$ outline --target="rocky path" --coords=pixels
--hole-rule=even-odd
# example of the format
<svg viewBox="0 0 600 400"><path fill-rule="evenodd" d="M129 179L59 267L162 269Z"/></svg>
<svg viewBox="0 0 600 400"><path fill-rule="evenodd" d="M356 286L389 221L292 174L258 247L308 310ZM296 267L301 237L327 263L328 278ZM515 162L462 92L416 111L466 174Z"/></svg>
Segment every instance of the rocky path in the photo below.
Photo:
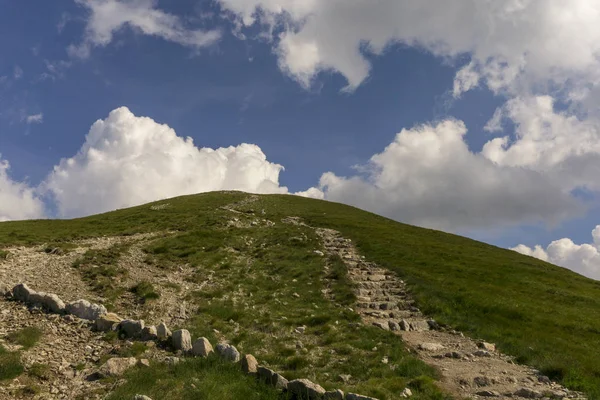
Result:
<svg viewBox="0 0 600 400"><path fill-rule="evenodd" d="M491 397L500 399L511 398L584 398L581 394L569 391L545 377L538 374L534 369L514 363L511 358L496 351L494 345L466 337L461 333L444 329L422 314L411 299L405 283L389 271L383 269L361 257L349 239L345 239L336 231L328 229L316 229L317 234L322 238L324 247L327 253L341 257L348 269L349 276L356 285L357 302L356 309L365 323L374 325L399 335L411 350L417 353L422 360L438 369L442 375L441 386L450 393L460 397L480 398Z"/></svg>

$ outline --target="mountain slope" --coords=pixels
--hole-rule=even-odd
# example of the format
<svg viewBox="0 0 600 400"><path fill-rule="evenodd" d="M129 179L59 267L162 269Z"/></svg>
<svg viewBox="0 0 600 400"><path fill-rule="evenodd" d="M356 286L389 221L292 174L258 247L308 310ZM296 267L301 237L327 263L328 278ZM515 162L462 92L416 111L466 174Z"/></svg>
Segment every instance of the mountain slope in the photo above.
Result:
<svg viewBox="0 0 600 400"><path fill-rule="evenodd" d="M321 259L307 250L319 247L315 234L301 227L279 224L261 230L248 224L247 215L257 216L260 221L280 221L293 215L313 227L335 229L352 241L366 258L398 274L407 284L422 311L440 322L469 334L496 343L501 350L571 388L584 391L594 400L600 397L600 283L538 260L461 237L405 225L344 205L284 195L259 196L254 202L246 202L249 196L243 193L228 192L188 196L77 220L9 222L0 224L0 242L4 248L26 244L68 249L68 243L78 239L146 233L161 233L141 243L136 257L142 257L148 267L168 271L182 265L189 267L188 285L199 285L186 297L196 316L184 321L199 335L215 337L213 329L262 356L269 363L299 376L313 370L320 383L333 385L338 374L350 373L357 381L349 383L347 387L383 398L393 398L397 390L424 376L436 377L436 373L415 360L397 343L390 342L384 332L368 327L355 332L335 328L335 320L351 322L354 317L341 308L331 309L318 289L323 283ZM83 254L77 271L90 284L97 295L112 302L117 310L132 301L133 292L126 292L137 272L118 275L98 286L98 275L90 276L90 260L106 262L106 267L124 268L118 258L132 249L115 247L110 251ZM299 350L294 335L285 333L298 325L306 325L311 339L301 344L308 353ZM343 307L349 285L341 278L333 287L338 291L337 302ZM379 362L384 355L399 367L392 373ZM433 389L424 389L420 396L427 398L439 396ZM325 346L335 351L329 356L314 353ZM263 348L265 340L279 349L276 353ZM225 206L237 202L234 216ZM342 364L344 357L354 361L351 366ZM374 347L379 348L375 355L366 355ZM251 301L246 294L255 292Z"/></svg>

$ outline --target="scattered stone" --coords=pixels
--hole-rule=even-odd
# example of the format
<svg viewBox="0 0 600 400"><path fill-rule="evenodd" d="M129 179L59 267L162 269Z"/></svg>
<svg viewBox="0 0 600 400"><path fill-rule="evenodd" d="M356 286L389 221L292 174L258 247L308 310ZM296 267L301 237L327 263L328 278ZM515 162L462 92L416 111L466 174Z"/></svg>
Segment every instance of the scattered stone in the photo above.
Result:
<svg viewBox="0 0 600 400"><path fill-rule="evenodd" d="M0 297L11 297L12 295L12 290L6 285L2 283L0 283Z"/></svg>
<svg viewBox="0 0 600 400"><path fill-rule="evenodd" d="M136 394L133 399L134 400L153 400L149 397L144 395Z"/></svg>
<svg viewBox="0 0 600 400"><path fill-rule="evenodd" d="M158 338L157 331L156 327L151 325L152 326L147 326L143 328L140 337L142 341L153 341L157 339Z"/></svg>
<svg viewBox="0 0 600 400"><path fill-rule="evenodd" d="M147 359L139 359L137 363L138 366L146 367L150 367L150 361Z"/></svg>
<svg viewBox="0 0 600 400"><path fill-rule="evenodd" d="M295 329L295 332L300 334L304 334L306 330L306 326L300 326Z"/></svg>
<svg viewBox="0 0 600 400"><path fill-rule="evenodd" d="M403 319L404 320L401 320L399 324L402 331L410 331L410 326L409 322Z"/></svg>
<svg viewBox="0 0 600 400"><path fill-rule="evenodd" d="M484 390L486 391L482 391L475 393L478 395L484 397L501 397L501 395L499 392L491 390Z"/></svg>
<svg viewBox="0 0 600 400"><path fill-rule="evenodd" d="M28 287L26 284L22 283L15 286L12 291L13 295L14 298L19 301L27 303L31 294L35 293L35 291Z"/></svg>
<svg viewBox="0 0 600 400"><path fill-rule="evenodd" d="M487 377L483 376L478 376L473 379L474 384L478 387L485 387L490 385L491 384L491 380Z"/></svg>
<svg viewBox="0 0 600 400"><path fill-rule="evenodd" d="M348 384L350 381L352 377L351 375L347 374L342 374L338 376L338 379L342 382L346 384Z"/></svg>
<svg viewBox="0 0 600 400"><path fill-rule="evenodd" d="M346 400L378 400L376 398L361 395L352 393L348 393L346 396Z"/></svg>
<svg viewBox="0 0 600 400"><path fill-rule="evenodd" d="M430 330L438 330L440 329L440 325L434 320L428 320L427 323L429 327Z"/></svg>
<svg viewBox="0 0 600 400"><path fill-rule="evenodd" d="M538 381L541 383L549 385L552 383L549 377L541 375L539 376L538 377Z"/></svg>
<svg viewBox="0 0 600 400"><path fill-rule="evenodd" d="M109 377L120 376L124 373L130 368L136 365L137 361L135 357L130 357L128 358L112 358L106 361L106 363L100 368L99 372L100 376L105 377Z"/></svg>
<svg viewBox="0 0 600 400"><path fill-rule="evenodd" d="M66 312L74 315L82 319L94 321L102 315L107 313L106 309L103 305L93 304L86 300L81 299L74 302L68 303L66 306Z"/></svg>
<svg viewBox="0 0 600 400"><path fill-rule="evenodd" d="M206 337L201 337L196 340L193 344L192 348L192 352L193 356L206 357L213 352L213 348L211 344Z"/></svg>
<svg viewBox="0 0 600 400"><path fill-rule="evenodd" d="M127 319L121 321L118 326L119 331L123 333L126 337L131 338L138 338L140 337L145 326L144 320L138 320L140 321Z"/></svg>
<svg viewBox="0 0 600 400"><path fill-rule="evenodd" d="M116 330L118 325L122 320L119 316L113 313L106 313L97 318L95 322L95 326L97 331L104 332L112 331Z"/></svg>
<svg viewBox="0 0 600 400"><path fill-rule="evenodd" d="M167 340L172 334L168 327L167 326L164 322L161 322L157 327L157 335L160 340Z"/></svg>
<svg viewBox="0 0 600 400"><path fill-rule="evenodd" d="M428 351L438 351L444 349L444 346L438 343L422 343L417 347L421 350Z"/></svg>
<svg viewBox="0 0 600 400"><path fill-rule="evenodd" d="M408 388L405 388L401 394L401 397L406 398L408 398L412 396L413 395L412 391Z"/></svg>
<svg viewBox="0 0 600 400"><path fill-rule="evenodd" d="M400 330L400 326L397 322L393 321L389 321L388 324L390 330L393 331L398 331Z"/></svg>
<svg viewBox="0 0 600 400"><path fill-rule="evenodd" d="M173 332L172 335L172 345L175 350L182 350L183 352L187 352L191 351L193 347L192 345L191 336L189 331L185 329L181 329Z"/></svg>
<svg viewBox="0 0 600 400"><path fill-rule="evenodd" d="M287 389L289 393L303 399L310 400L314 400L321 399L326 392L326 390L319 385L312 382L306 379L296 379L288 383ZM346 397L346 399L351 399L349 393Z"/></svg>
<svg viewBox="0 0 600 400"><path fill-rule="evenodd" d="M240 361L241 356L238 350L233 346L229 344L225 344L221 343L223 344L218 344L216 347L216 352L223 358L231 362L235 363Z"/></svg>
<svg viewBox="0 0 600 400"><path fill-rule="evenodd" d="M428 322L424 320L418 320L416 321L411 321L410 324L410 330L419 332L423 331L427 331L431 329L430 328Z"/></svg>
<svg viewBox="0 0 600 400"><path fill-rule="evenodd" d="M479 350L472 353L473 356L482 357L491 357L491 354L487 351L483 350Z"/></svg>
<svg viewBox="0 0 600 400"><path fill-rule="evenodd" d="M243 372L247 374L253 374L251 375L257 374L258 363L256 359L253 355L249 354L247 354L242 357L241 362L241 367Z"/></svg>
<svg viewBox="0 0 600 400"><path fill-rule="evenodd" d="M390 330L388 323L384 322L379 322L375 321L377 322L373 322L373 326L375 326L379 328L387 331Z"/></svg>
<svg viewBox="0 0 600 400"><path fill-rule="evenodd" d="M179 363L181 358L170 356L164 358L164 362L168 365L175 365Z"/></svg>
<svg viewBox="0 0 600 400"><path fill-rule="evenodd" d="M344 392L338 389L336 390L328 391L324 394L323 398L326 400L344 400Z"/></svg>
<svg viewBox="0 0 600 400"><path fill-rule="evenodd" d="M496 347L495 344L493 344L485 342L479 342L478 345L479 348L485 350L489 352L494 352L496 351Z"/></svg>
<svg viewBox="0 0 600 400"><path fill-rule="evenodd" d="M454 351L453 352L449 352L445 354L444 353L444 357L448 358L461 359L464 357L463 354L462 354L458 352Z"/></svg>
<svg viewBox="0 0 600 400"><path fill-rule="evenodd" d="M528 388L522 388L520 389L514 393L515 396L527 398L532 399L538 398L542 398L543 394L535 390Z"/></svg>

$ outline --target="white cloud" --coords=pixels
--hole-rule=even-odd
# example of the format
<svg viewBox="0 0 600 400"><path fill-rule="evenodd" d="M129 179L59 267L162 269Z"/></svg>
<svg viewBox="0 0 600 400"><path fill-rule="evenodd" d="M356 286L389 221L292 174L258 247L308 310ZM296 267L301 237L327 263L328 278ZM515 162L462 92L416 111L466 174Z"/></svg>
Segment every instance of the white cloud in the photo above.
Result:
<svg viewBox="0 0 600 400"><path fill-rule="evenodd" d="M600 224L592 232L593 243L589 244L576 245L569 237L554 241L545 249L538 245L531 248L521 244L511 249L522 254L529 255L572 270L585 276L595 279L600 279Z"/></svg>
<svg viewBox="0 0 600 400"><path fill-rule="evenodd" d="M17 65L17 66L14 67L13 74L14 79L16 80L20 79L23 75L23 71L22 68Z"/></svg>
<svg viewBox="0 0 600 400"><path fill-rule="evenodd" d="M23 183L14 181L9 177L8 172L10 166L8 162L0 158L0 221L17 220L39 218L43 218L43 204L36 194L34 189Z"/></svg>
<svg viewBox="0 0 600 400"><path fill-rule="evenodd" d="M445 0L383 0L375 2L368 0L220 0L223 7L238 15L241 22L248 27L258 20L262 22L279 21L284 31L276 44L283 69L305 84L320 70L332 69L345 75L350 89L360 85L369 74L370 64L361 49L376 55L383 53L388 45L396 43L422 47L440 57L453 57L470 53L472 64L458 75L455 95L472 88L481 78L492 90L501 90L523 85L546 84L550 81L563 84L577 76L579 82L589 82L591 71L598 70L598 59L600 52L600 6L596 0L499 0L495 1L459 0L450 2Z"/></svg>
<svg viewBox="0 0 600 400"><path fill-rule="evenodd" d="M84 41L78 45L71 45L68 50L72 57L83 58L88 57L92 47L106 46L113 40L114 33L127 26L146 35L155 36L196 50L214 44L221 36L219 31L214 30L206 31L202 30L188 29L181 18L157 9L157 0L74 0L89 11L89 17L86 24Z"/></svg>
<svg viewBox="0 0 600 400"><path fill-rule="evenodd" d="M43 121L43 113L40 113L36 114L26 115L25 120L27 124L41 124Z"/></svg>
<svg viewBox="0 0 600 400"><path fill-rule="evenodd" d="M93 124L82 147L74 157L61 160L43 184L44 190L54 196L60 216L73 217L137 205L156 200L180 195L219 190L239 190L257 193L287 193L287 188L279 186L279 174L284 167L267 161L266 156L258 146L250 144L242 144L236 147L213 149L196 147L191 138L180 138L169 126L157 123L150 118L134 116L125 106L111 112L105 120L99 120Z"/></svg>
<svg viewBox="0 0 600 400"><path fill-rule="evenodd" d="M313 189L302 194L354 205L405 222L430 227L456 231L461 229L484 228L531 222L556 222L580 210L578 202L547 177L535 171L514 167L497 165L479 153L472 153L465 142L466 127L461 121L447 120L434 126L424 125L408 130L402 130L384 151L372 157L369 164L360 168L365 173L347 178L326 172L320 179L320 193Z"/></svg>

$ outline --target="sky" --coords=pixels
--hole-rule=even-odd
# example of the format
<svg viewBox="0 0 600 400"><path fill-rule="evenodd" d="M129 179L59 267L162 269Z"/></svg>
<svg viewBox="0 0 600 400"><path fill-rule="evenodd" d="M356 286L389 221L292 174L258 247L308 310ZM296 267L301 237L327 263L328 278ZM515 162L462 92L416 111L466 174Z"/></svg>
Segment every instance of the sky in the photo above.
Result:
<svg viewBox="0 0 600 400"><path fill-rule="evenodd" d="M258 193L287 193L347 203L403 222L463 235L548 261L600 280L600 18L600 0L424 0L417 2L406 0L93 0L23 1L0 0L0 221L45 218L74 218L185 194L232 189Z"/></svg>

